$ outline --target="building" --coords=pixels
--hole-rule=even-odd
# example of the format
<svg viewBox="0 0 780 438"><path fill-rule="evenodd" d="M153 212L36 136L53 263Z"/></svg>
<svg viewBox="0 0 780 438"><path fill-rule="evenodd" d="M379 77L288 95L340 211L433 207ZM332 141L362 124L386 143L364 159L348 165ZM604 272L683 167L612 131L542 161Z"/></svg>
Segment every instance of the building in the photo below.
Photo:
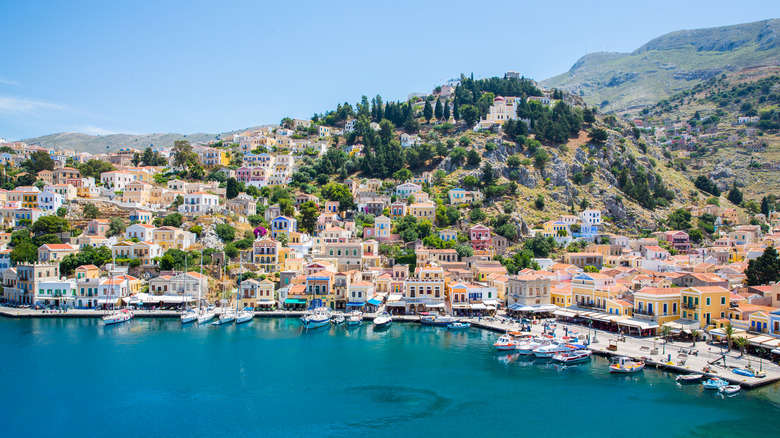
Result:
<svg viewBox="0 0 780 438"><path fill-rule="evenodd" d="M529 274L517 275L508 276L508 281L506 290L507 298L507 305L511 305L515 304L523 306L539 305L544 304L551 304L551 282L550 278Z"/></svg>
<svg viewBox="0 0 780 438"><path fill-rule="evenodd" d="M217 211L219 204L219 196L209 193L201 191L190 193L183 195L184 201L182 205L179 205L178 210L181 213L193 213L208 214Z"/></svg>
<svg viewBox="0 0 780 438"><path fill-rule="evenodd" d="M58 262L68 255L78 253L79 250L68 244L43 244L38 249L38 262L52 262L56 261Z"/></svg>
<svg viewBox="0 0 780 438"><path fill-rule="evenodd" d="M730 290L719 286L705 286L703 287L689 287L681 290L681 298L682 318L695 320L700 322L702 329L712 325L715 319L726 318L726 314L730 307Z"/></svg>
<svg viewBox="0 0 780 438"><path fill-rule="evenodd" d="M648 287L634 292L634 307L633 314L634 318L648 320L654 322L659 325L679 319L681 317L680 310L681 288L654 288Z"/></svg>
<svg viewBox="0 0 780 438"><path fill-rule="evenodd" d="M59 263L36 263L32 264L20 264L16 266L17 280L17 287L11 300L24 304L32 305L35 304L33 300L40 284L44 282L54 281L59 279Z"/></svg>

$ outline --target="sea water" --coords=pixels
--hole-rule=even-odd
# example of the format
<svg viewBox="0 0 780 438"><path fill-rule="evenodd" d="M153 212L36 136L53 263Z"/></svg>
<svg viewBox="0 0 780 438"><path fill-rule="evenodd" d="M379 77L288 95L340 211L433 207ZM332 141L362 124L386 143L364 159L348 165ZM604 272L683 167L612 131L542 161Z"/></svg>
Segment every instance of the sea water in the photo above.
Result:
<svg viewBox="0 0 780 438"><path fill-rule="evenodd" d="M589 363L564 367L492 349L498 334L476 329L458 333L442 328L396 323L384 331L375 332L369 323L357 328L338 326L305 331L296 319L257 319L240 326L184 325L174 319L138 319L122 325L105 326L97 319L0 319L0 382L0 436L104 437L173 436L241 438L251 436L362 436L380 437L499 436L651 437L776 436L780 427L780 389L777 385L728 397L702 389L700 384L678 386L672 374L649 369L634 375L610 376L605 359L594 357Z"/></svg>

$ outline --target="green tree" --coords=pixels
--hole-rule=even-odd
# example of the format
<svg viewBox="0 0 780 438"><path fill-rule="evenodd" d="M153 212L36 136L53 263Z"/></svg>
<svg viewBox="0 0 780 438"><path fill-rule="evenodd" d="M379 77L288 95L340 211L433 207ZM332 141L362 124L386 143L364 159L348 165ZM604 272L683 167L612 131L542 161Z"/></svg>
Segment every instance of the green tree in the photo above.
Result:
<svg viewBox="0 0 780 438"><path fill-rule="evenodd" d="M127 226L124 220L120 218L112 218L110 222L108 231L106 236L110 237L116 235L122 235L125 231Z"/></svg>
<svg viewBox="0 0 780 438"><path fill-rule="evenodd" d="M426 123L430 123L430 120L433 116L433 109L430 103L430 101L426 100L425 103L423 111L423 117L426 121Z"/></svg>
<svg viewBox="0 0 780 438"><path fill-rule="evenodd" d="M771 283L780 281L780 262L777 251L774 247L767 247L762 255L755 259L749 261L748 266L745 271L747 285L751 286L762 285L767 285Z"/></svg>
<svg viewBox="0 0 780 438"><path fill-rule="evenodd" d="M761 202L760 207L761 213L765 215L768 219L770 213L770 209L768 200L767 196L763 196Z"/></svg>
<svg viewBox="0 0 780 438"><path fill-rule="evenodd" d="M24 241L14 247L10 254L10 258L11 262L15 264L26 263L33 263L37 261L38 253L38 247L34 245L31 241Z"/></svg>
<svg viewBox="0 0 780 438"><path fill-rule="evenodd" d="M45 151L36 151L29 154L29 159L21 163L21 167L25 169L30 173L34 175L44 170L54 171L55 164L49 153Z"/></svg>
<svg viewBox="0 0 780 438"><path fill-rule="evenodd" d="M231 242L235 240L235 235L236 231L235 228L227 224L217 224L215 228L215 233L225 242Z"/></svg>
<svg viewBox="0 0 780 438"><path fill-rule="evenodd" d="M680 208L669 214L667 218L667 223L670 228L676 230L680 230L685 231L689 230L692 226L690 221L691 219L691 213L684 209Z"/></svg>
<svg viewBox="0 0 780 438"><path fill-rule="evenodd" d="M454 248L458 254L459 260L473 256L474 252L473 250L474 249L469 246L464 245L460 244L456 244Z"/></svg>
<svg viewBox="0 0 780 438"><path fill-rule="evenodd" d="M239 256L239 251L235 245L231 243L225 246L224 250L225 254L229 259L233 259Z"/></svg>
<svg viewBox="0 0 780 438"><path fill-rule="evenodd" d="M441 120L443 116L443 107L440 99L436 99L436 104L434 110L434 115L437 120Z"/></svg>
<svg viewBox="0 0 780 438"><path fill-rule="evenodd" d="M31 227L31 231L37 235L50 234L55 234L67 232L70 229L68 220L58 216L43 216L34 222Z"/></svg>
<svg viewBox="0 0 780 438"><path fill-rule="evenodd" d="M227 182L226 189L226 199L233 199L237 197L239 193L239 189L238 184L236 178L229 178Z"/></svg>
<svg viewBox="0 0 780 438"><path fill-rule="evenodd" d="M178 140L174 142L173 153L173 162L175 166L182 169L197 164L197 154L193 150L188 140Z"/></svg>
<svg viewBox="0 0 780 438"><path fill-rule="evenodd" d="M605 129L593 127L589 132L588 137L595 143L603 143L607 141L608 137L608 133Z"/></svg>
<svg viewBox="0 0 780 438"><path fill-rule="evenodd" d="M403 168L393 173L393 179L398 182L402 183L411 179L413 175L411 171L407 168Z"/></svg>
<svg viewBox="0 0 780 438"><path fill-rule="evenodd" d="M731 190L727 193L727 198L732 204L738 205L742 203L743 198L743 194L738 188L734 180Z"/></svg>
<svg viewBox="0 0 780 438"><path fill-rule="evenodd" d="M467 161L468 165L473 166L477 166L479 165L481 161L481 156L476 150L472 149L468 151L467 156Z"/></svg>
<svg viewBox="0 0 780 438"><path fill-rule="evenodd" d="M549 159L548 155L544 149L539 149L535 152L534 157L534 162L536 167L540 169L544 169L545 165Z"/></svg>
<svg viewBox="0 0 780 438"><path fill-rule="evenodd" d="M88 203L83 206L82 211L82 213L86 219L94 219L99 218L101 214L99 209L95 205L91 203Z"/></svg>
<svg viewBox="0 0 780 438"><path fill-rule="evenodd" d="M445 122L449 120L451 115L450 106L447 102L443 106L443 119Z"/></svg>
<svg viewBox="0 0 780 438"><path fill-rule="evenodd" d="M312 234L316 231L319 214L319 210L316 204L312 201L303 202L299 207L298 224L302 230Z"/></svg>
<svg viewBox="0 0 780 438"><path fill-rule="evenodd" d="M464 105L460 110L460 115L462 116L464 123L468 126L472 126L479 120L480 114L480 110L476 107L472 105Z"/></svg>
<svg viewBox="0 0 780 438"><path fill-rule="evenodd" d="M472 209L469 215L470 220L474 222L480 222L486 219L487 216L481 208L475 208L473 209Z"/></svg>
<svg viewBox="0 0 780 438"><path fill-rule="evenodd" d="M67 208L65 207L59 207L56 212L57 216L64 218L66 216L67 212Z"/></svg>
<svg viewBox="0 0 780 438"><path fill-rule="evenodd" d="M179 213L173 213L164 217L162 221L162 226L167 226L180 228L183 221L183 216Z"/></svg>
<svg viewBox="0 0 780 438"><path fill-rule="evenodd" d="M545 203L544 196L540 194L535 200L534 203L535 207L540 211L544 209L545 205Z"/></svg>
<svg viewBox="0 0 780 438"><path fill-rule="evenodd" d="M348 186L335 182L331 182L324 186L322 190L322 194L325 199L339 202L339 211L348 211L354 209L355 205L353 196Z"/></svg>

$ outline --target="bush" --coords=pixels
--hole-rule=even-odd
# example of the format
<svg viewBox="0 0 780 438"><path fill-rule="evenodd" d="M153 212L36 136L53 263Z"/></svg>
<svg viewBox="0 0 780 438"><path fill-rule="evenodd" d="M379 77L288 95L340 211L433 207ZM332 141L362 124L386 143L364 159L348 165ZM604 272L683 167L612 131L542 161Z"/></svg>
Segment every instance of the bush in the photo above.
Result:
<svg viewBox="0 0 780 438"><path fill-rule="evenodd" d="M225 242L232 242L235 238L235 228L229 225L225 224L218 224L215 228L215 233Z"/></svg>
<svg viewBox="0 0 780 438"><path fill-rule="evenodd" d="M539 210L543 210L545 206L545 202L544 197L543 195L539 195L534 202L535 207Z"/></svg>

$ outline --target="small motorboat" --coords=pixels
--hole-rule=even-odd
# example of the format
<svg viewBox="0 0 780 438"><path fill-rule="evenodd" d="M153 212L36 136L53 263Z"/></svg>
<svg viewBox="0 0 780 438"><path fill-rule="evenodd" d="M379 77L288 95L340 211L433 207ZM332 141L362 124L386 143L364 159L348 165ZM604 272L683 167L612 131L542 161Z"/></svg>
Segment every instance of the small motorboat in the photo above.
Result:
<svg viewBox="0 0 780 438"><path fill-rule="evenodd" d="M517 342L514 338L509 335L505 334L500 337L493 345L497 349L501 351L506 351L515 350L517 347Z"/></svg>
<svg viewBox="0 0 780 438"><path fill-rule="evenodd" d="M459 321L450 315L443 315L434 315L422 316L420 319L420 323L424 325L441 326L448 326L453 323Z"/></svg>
<svg viewBox="0 0 780 438"><path fill-rule="evenodd" d="M702 383L704 389L710 389L719 390L720 388L728 385L728 381L718 378L711 378L706 381Z"/></svg>
<svg viewBox="0 0 780 438"><path fill-rule="evenodd" d="M740 391L741 387L738 385L725 385L727 386L723 386L719 387L718 391L721 393L729 395L735 394Z"/></svg>
<svg viewBox="0 0 780 438"><path fill-rule="evenodd" d="M590 360L593 351L583 349L570 352L564 352L554 355L552 359L555 362L563 364L573 364L586 362Z"/></svg>
<svg viewBox="0 0 780 438"><path fill-rule="evenodd" d="M386 312L381 312L373 321L373 326L374 330L383 329L389 327L392 323L392 317Z"/></svg>
<svg viewBox="0 0 780 438"><path fill-rule="evenodd" d="M686 374L684 375L678 375L675 380L680 383L690 383L697 382L704 378L704 375L700 374Z"/></svg>
<svg viewBox="0 0 780 438"><path fill-rule="evenodd" d="M525 355L531 354L536 349L540 347L542 343L536 340L532 339L526 339L528 340L521 341L517 344L517 348L519 353Z"/></svg>
<svg viewBox="0 0 780 438"><path fill-rule="evenodd" d="M457 322L450 324L447 329L454 330L467 330L471 327L471 323L467 322Z"/></svg>
<svg viewBox="0 0 780 438"><path fill-rule="evenodd" d="M624 373L635 373L641 371L645 365L645 361L637 361L631 358L627 357L618 357L613 360L609 368L610 373L626 374Z"/></svg>
<svg viewBox="0 0 780 438"><path fill-rule="evenodd" d="M542 345L532 351L533 355L538 358L551 358L556 355L562 353L575 351L576 347L571 346L564 342L560 341L554 341L548 344Z"/></svg>
<svg viewBox="0 0 780 438"><path fill-rule="evenodd" d="M345 321L347 326L359 326L361 325L363 320L363 316L362 312L358 311L354 311L349 315L347 316Z"/></svg>
<svg viewBox="0 0 780 438"><path fill-rule="evenodd" d="M732 372L739 375L750 377L766 377L766 372L762 371L758 371L747 368L741 369L743 368L733 368Z"/></svg>
<svg viewBox="0 0 780 438"><path fill-rule="evenodd" d="M331 324L336 325L344 324L346 320L345 316L341 314L335 314L331 319Z"/></svg>

